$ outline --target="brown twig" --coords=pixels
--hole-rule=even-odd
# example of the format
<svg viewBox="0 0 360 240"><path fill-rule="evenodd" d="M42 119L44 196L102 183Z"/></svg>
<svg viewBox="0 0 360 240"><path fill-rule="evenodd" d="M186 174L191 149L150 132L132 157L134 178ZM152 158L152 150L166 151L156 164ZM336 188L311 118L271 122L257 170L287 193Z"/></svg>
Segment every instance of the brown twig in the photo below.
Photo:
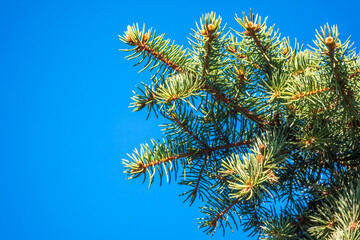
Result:
<svg viewBox="0 0 360 240"><path fill-rule="evenodd" d="M272 62L271 61L266 52L266 49L262 44L256 34L258 32L259 28L255 27L251 27L248 25L246 26L248 26L246 30L247 30L246 32L247 34L245 35L252 37L253 40L263 56L266 62L269 66L273 66Z"/></svg>
<svg viewBox="0 0 360 240"><path fill-rule="evenodd" d="M243 113L246 117L255 122L260 123L264 125L268 125L268 122L262 117L252 112L241 105L236 104L236 102L236 101L233 100L229 98L223 93L222 93L214 88L209 84L205 84L204 87L204 89L213 94L216 99L228 105L231 104L231 107L234 111ZM233 104L234 102L235 102L235 104Z"/></svg>
<svg viewBox="0 0 360 240"><path fill-rule="evenodd" d="M264 72L266 71L258 65L258 64L254 62L245 55L241 53L234 48L230 46L229 45L228 50L234 54L240 59L250 63L256 68Z"/></svg>
<svg viewBox="0 0 360 240"><path fill-rule="evenodd" d="M358 68L355 73L354 73L347 78L350 79L351 79L355 77L356 75L360 74L360 68Z"/></svg>
<svg viewBox="0 0 360 240"><path fill-rule="evenodd" d="M219 213L216 216L211 222L210 226L215 226L219 219L222 219L225 214L235 205L240 202L240 198L238 198L236 199L227 207Z"/></svg>
<svg viewBox="0 0 360 240"><path fill-rule="evenodd" d="M159 164L183 158L191 157L197 155L202 155L211 153L215 151L224 150L232 148L250 144L252 140L248 140L248 141L237 142L230 144L223 145L212 147L207 147L201 150L182 154L174 155L166 158L162 158L154 161L150 163L145 164L142 162L138 162L138 167L131 170L132 173L137 172L141 172L139 171L145 172L145 168L146 169L150 167L153 167Z"/></svg>
<svg viewBox="0 0 360 240"><path fill-rule="evenodd" d="M153 49L148 45L145 43L141 43L137 41L131 41L130 43L135 45L137 46L136 49L138 51L145 51L157 59L161 61L174 70L180 73L184 72L183 71L178 65L174 63L170 60L163 54Z"/></svg>
<svg viewBox="0 0 360 240"><path fill-rule="evenodd" d="M326 92L331 90L332 91L336 88L332 87L332 88L327 87L325 88L323 88L315 90L308 92L301 92L291 97L292 100L294 100L309 96L320 93Z"/></svg>
<svg viewBox="0 0 360 240"><path fill-rule="evenodd" d="M207 163L207 161L208 157L206 157L204 162L200 170L197 180L194 190L192 192L192 197L195 198L197 194L198 187L201 180L203 171Z"/></svg>
<svg viewBox="0 0 360 240"><path fill-rule="evenodd" d="M204 142L199 139L199 137L194 134L185 124L181 123L181 122L178 117L174 114L171 114L172 119L176 122L178 126L179 126L186 132L194 139L204 147L208 146L204 143Z"/></svg>

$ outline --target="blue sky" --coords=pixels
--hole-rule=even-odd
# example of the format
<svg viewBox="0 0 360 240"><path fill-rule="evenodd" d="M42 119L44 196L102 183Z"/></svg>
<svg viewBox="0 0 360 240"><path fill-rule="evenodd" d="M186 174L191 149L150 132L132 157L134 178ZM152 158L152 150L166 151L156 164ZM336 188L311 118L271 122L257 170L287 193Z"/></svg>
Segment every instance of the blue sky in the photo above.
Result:
<svg viewBox="0 0 360 240"><path fill-rule="evenodd" d="M358 1L211 1L65 1L24 1L14 0L0 2L1 53L0 64L0 105L1 109L0 140L0 240L30 239L39 240L56 239L211 239L197 229L197 217L202 217L197 206L188 207L178 195L186 189L175 184L159 186L156 181L150 189L139 180L125 181L121 160L141 143L162 136L158 125L162 123L154 118L146 121L146 112L134 113L128 108L132 91L141 81L148 82L149 73L138 74L139 68L132 68L133 62L126 61L118 49L126 47L118 39L117 35L123 33L127 25L136 22L154 27L158 33L164 33L179 44L187 45L188 34L203 13L214 11L222 16L228 26L239 29L234 19L235 13L239 14L250 9L264 17L269 15L269 24L275 23L284 37L288 35L292 41L296 37L300 43L311 44L317 29L327 23L338 24L343 42L350 34L359 48L360 36L358 12L360 5ZM223 239L244 239L245 234L239 231L233 234L229 231ZM212 239L222 239L221 234L216 234Z"/></svg>

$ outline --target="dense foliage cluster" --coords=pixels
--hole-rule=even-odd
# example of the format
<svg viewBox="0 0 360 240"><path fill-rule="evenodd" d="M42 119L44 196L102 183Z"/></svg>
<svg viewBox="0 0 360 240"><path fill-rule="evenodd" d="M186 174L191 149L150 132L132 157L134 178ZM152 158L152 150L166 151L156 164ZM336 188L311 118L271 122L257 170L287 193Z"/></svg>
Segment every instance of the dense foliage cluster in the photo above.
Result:
<svg viewBox="0 0 360 240"><path fill-rule="evenodd" d="M152 30L139 29L138 25L129 26L120 39L130 47L128 59L139 59L138 64L144 62L143 70L148 69L154 73L150 84L144 84L134 96L132 106L135 111L146 109L148 113L163 117L167 121L163 126L164 139L144 144L124 161L125 173L131 178L144 177L152 184L155 174L168 181L182 174L179 183L189 188L183 195L191 203L198 199L204 202L199 225L208 233L214 233L217 229L236 228L240 225L251 234L263 239L360 239L360 179L359 175L360 145L359 99L360 95L360 61L348 39L341 43L337 27L327 25L317 32L313 47L305 50L296 43L290 43L289 39L280 37L274 26L268 27L265 20L251 13L235 18L240 28L227 31L221 24L221 18L214 13L204 15L191 35L189 48L185 49Z"/></svg>

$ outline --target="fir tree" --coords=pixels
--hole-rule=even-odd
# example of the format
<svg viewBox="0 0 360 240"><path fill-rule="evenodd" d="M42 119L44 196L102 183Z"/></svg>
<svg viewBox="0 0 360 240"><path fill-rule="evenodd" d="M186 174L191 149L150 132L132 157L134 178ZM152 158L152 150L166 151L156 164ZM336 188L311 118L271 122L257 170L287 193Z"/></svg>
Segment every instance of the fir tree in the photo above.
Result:
<svg viewBox="0 0 360 240"><path fill-rule="evenodd" d="M316 39L310 49L304 49L297 43L284 38L257 15L251 14L235 18L240 28L227 31L221 24L221 18L214 13L204 15L191 35L189 48L185 49L151 29L139 29L138 25L129 26L120 40L130 46L128 59L139 59L137 64L144 63L141 71L148 69L154 73L150 85L144 84L134 96L132 106L136 112L143 109L157 117L161 116L167 121L163 126L164 138L158 141L151 140L151 144L144 144L124 161L125 172L130 179L142 177L151 184L157 174L161 181L179 177L179 183L187 186L187 191L182 194L191 204L196 200L203 201L199 226L212 235L217 229L232 230L239 226L262 239L360 239L360 180L359 176L360 142L359 100L360 96L360 62L349 40L340 41L337 27L327 25L316 32Z"/></svg>

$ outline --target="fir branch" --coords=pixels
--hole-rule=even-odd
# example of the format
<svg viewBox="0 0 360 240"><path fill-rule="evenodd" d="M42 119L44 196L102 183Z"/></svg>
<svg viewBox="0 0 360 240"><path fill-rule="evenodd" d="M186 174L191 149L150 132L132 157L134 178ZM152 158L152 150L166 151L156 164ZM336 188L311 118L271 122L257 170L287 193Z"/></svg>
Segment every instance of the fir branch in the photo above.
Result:
<svg viewBox="0 0 360 240"><path fill-rule="evenodd" d="M120 51L134 52L126 58L132 59L140 57L141 59L135 66L147 59L148 61L140 72L150 67L150 71L156 67L160 66L157 72L154 76L161 71L161 76L164 76L168 70L174 71L179 73L184 72L184 68L187 60L188 60L188 55L186 50L182 50L182 47L174 44L174 41L171 45L169 39L165 40L164 38L164 34L159 36L155 36L155 32L150 28L145 34L145 24L140 32L138 24L132 26L128 26L127 30L123 36L119 36L120 40L129 45L135 48L131 49L125 49ZM149 66L154 62L153 66ZM166 66L165 68L162 66Z"/></svg>
<svg viewBox="0 0 360 240"><path fill-rule="evenodd" d="M259 39L256 34L257 32L257 26L253 26L255 25L251 21L247 22L247 24L248 27L247 30L245 33L246 36L248 33L248 36L252 37L256 45L262 54L269 67L274 67L274 66L271 60L267 54L266 52L266 48L264 47Z"/></svg>
<svg viewBox="0 0 360 240"><path fill-rule="evenodd" d="M167 157L162 158L158 159L154 159L150 162L145 162L141 158L139 154L136 154L138 157L133 156L134 163L130 164L129 161L125 160L124 163L128 169L124 172L132 175L140 173L145 173L145 170L163 163L167 163L179 159L186 158L190 158L196 156L201 156L206 154L210 154L216 151L225 150L250 144L251 140L246 141L237 142L230 144L221 145L210 147L206 147L202 149L179 154L172 154ZM151 156L156 155L150 152L149 155ZM144 147L141 149L149 149ZM134 151L137 153L137 150Z"/></svg>
<svg viewBox="0 0 360 240"><path fill-rule="evenodd" d="M314 71L312 70L317 69L318 71L319 67L308 67L306 68L301 70L297 70L297 71L292 73L291 76L293 77L303 74L308 70L309 71Z"/></svg>
<svg viewBox="0 0 360 240"><path fill-rule="evenodd" d="M292 96L291 99L294 100L300 99L306 97L316 94L317 94L325 92L332 91L336 88L332 87L333 88L325 87L327 88L322 88L308 92L301 92Z"/></svg>
<svg viewBox="0 0 360 240"><path fill-rule="evenodd" d="M202 175L206 165L207 165L208 157L208 155L205 159L204 163L203 163L199 173L198 176L196 184L194 190L193 189L191 196L192 194L192 199L195 199L196 195L197 195L198 187L202 177Z"/></svg>
<svg viewBox="0 0 360 240"><path fill-rule="evenodd" d="M131 173L140 172L145 172L146 169L152 167L153 167L162 163L166 163L178 159L190 157L194 155L193 153L187 153L183 154L175 155L165 158L158 159L154 161L147 164L143 164L142 162L138 162L138 168L135 168L131 170Z"/></svg>
<svg viewBox="0 0 360 240"><path fill-rule="evenodd" d="M264 72L266 71L262 68L256 63L249 58L245 55L241 53L235 48L231 46L228 47L229 52L233 53L235 56L241 60L245 60L243 61L248 62L254 66L254 67L263 72Z"/></svg>
<svg viewBox="0 0 360 240"><path fill-rule="evenodd" d="M357 72L355 72L348 77L349 80L355 77L359 74L360 74L360 68L359 68L355 71Z"/></svg>
<svg viewBox="0 0 360 240"><path fill-rule="evenodd" d="M237 102L232 99L228 98L225 94L217 90L210 85L209 84L205 84L204 88L210 93L212 93L214 97L227 105L231 105L229 106L236 112L240 112L252 121L265 125L268 125L268 123L262 116L255 114L257 113L252 112L243 106L239 104L237 104Z"/></svg>
<svg viewBox="0 0 360 240"><path fill-rule="evenodd" d="M200 211L206 215L199 223L207 233L214 233L219 228L231 228L240 222L245 231L251 231L250 235L273 239L325 239L333 237L351 239L360 237L360 204L359 160L360 124L358 112L360 102L358 77L360 73L358 57L347 40L342 45L338 40L337 27L321 29L321 33L317 32L314 51L304 50L295 43L294 49L287 39L280 40L280 36L259 17L251 14L235 20L245 29L243 33L231 30L243 39L239 42L231 33L222 35L225 29L220 29L221 18L212 13L204 15L190 40L191 50L183 50L162 35L156 37L151 31L139 30L137 25L130 27L120 39L134 48L125 51L132 52L128 59L140 58L139 62L148 61L141 71L148 68L159 70L151 79L153 83L144 87L140 94L134 94L132 106L137 110L147 107L148 112L154 111L170 121L164 125L164 133L167 137L163 143L153 141L153 147L143 143L140 151L135 150L128 160L122 161L128 178L149 177L151 185L156 174L160 175L160 184L165 173L168 181L182 166L184 178L180 183L191 188L183 194L193 202L198 198L207 203ZM280 204L287 197L285 209L272 208L279 199Z"/></svg>
<svg viewBox="0 0 360 240"><path fill-rule="evenodd" d="M204 63L202 75L202 81L206 81L206 76L207 72L209 69L209 64L211 53L211 46L212 42L217 36L212 34L213 31L210 31L207 36L208 36L205 46L205 50Z"/></svg>
<svg viewBox="0 0 360 240"><path fill-rule="evenodd" d="M231 149L231 148L238 147L246 145L249 145L252 141L253 140L249 140L245 141L237 142L234 143L223 145L216 146L212 147L208 147L198 152L202 155L203 154L210 153L215 151Z"/></svg>
<svg viewBox="0 0 360 240"><path fill-rule="evenodd" d="M271 55L267 53L268 48L270 47L269 45L265 46L263 44L259 38L259 36L262 37L266 36L264 37L267 39L272 43L275 38L276 40L276 32L275 34L271 39L272 29L271 27L270 30L266 32L266 19L262 24L261 22L261 18L255 17L254 19L254 15L250 12L249 16L246 16L244 12L243 15L243 19L241 19L237 17L235 18L238 23L245 29L245 32L241 33L242 36L249 37L255 44L255 46L260 53L265 62L269 68L265 70L270 74L269 70L272 68L276 68L270 56Z"/></svg>
<svg viewBox="0 0 360 240"><path fill-rule="evenodd" d="M202 80L200 81L204 82L204 87L203 89L214 96L217 100L219 100L228 105L232 103L232 100L226 97L226 95L217 90L209 84L206 80L206 74L209 68L209 65L211 53L211 45L213 40L219 36L215 35L214 35L212 31L208 31L207 36L205 47L204 66L203 65ZM240 112L245 115L249 119L258 123L264 124L266 125L267 124L263 118L257 115L243 107L244 106L234 105L236 106L231 106L235 111Z"/></svg>
<svg viewBox="0 0 360 240"><path fill-rule="evenodd" d="M335 58L335 50L338 46L338 44L335 44L333 37L330 36L325 39L325 44L328 50L328 51L324 53L329 56L331 63L331 65L335 74L336 80L341 87L344 86L344 82L341 77L339 71L338 66L338 62Z"/></svg>
<svg viewBox="0 0 360 240"><path fill-rule="evenodd" d="M204 142L200 140L200 138L193 133L185 124L180 121L176 114L172 113L174 114L170 114L170 117L176 122L179 127L180 127L186 132L195 140L202 146L205 148L208 146L204 143Z"/></svg>
<svg viewBox="0 0 360 240"><path fill-rule="evenodd" d="M221 213L216 214L215 218L212 219L210 225L210 226L214 227L216 226L218 221L224 218L222 217L229 212L236 204L238 204L241 199L242 198L237 198L231 202L232 203L220 212Z"/></svg>
<svg viewBox="0 0 360 240"><path fill-rule="evenodd" d="M344 89L345 83L341 77L339 71L338 67L338 63L336 59L335 58L335 48L338 46L334 43L334 39L332 37L328 37L325 39L325 43L328 49L328 51L327 53L330 59L331 63L338 85L339 86L341 91L344 92Z"/></svg>
<svg viewBox="0 0 360 240"><path fill-rule="evenodd" d="M218 125L218 124L214 117L212 116L214 124L214 125L216 129L220 134L222 139L227 143L225 144L230 144L229 139L225 136L223 132Z"/></svg>
<svg viewBox="0 0 360 240"><path fill-rule="evenodd" d="M176 71L177 72L181 73L184 71L179 66L170 60L163 54L160 52L153 49L148 45L144 43L136 42L134 42L135 46L136 44L137 46L138 51L145 51L168 66L170 68Z"/></svg>
<svg viewBox="0 0 360 240"><path fill-rule="evenodd" d="M335 101L335 102L327 107L317 109L313 109L311 112L315 114L320 113L325 111L330 110L335 108L338 102L339 101Z"/></svg>

